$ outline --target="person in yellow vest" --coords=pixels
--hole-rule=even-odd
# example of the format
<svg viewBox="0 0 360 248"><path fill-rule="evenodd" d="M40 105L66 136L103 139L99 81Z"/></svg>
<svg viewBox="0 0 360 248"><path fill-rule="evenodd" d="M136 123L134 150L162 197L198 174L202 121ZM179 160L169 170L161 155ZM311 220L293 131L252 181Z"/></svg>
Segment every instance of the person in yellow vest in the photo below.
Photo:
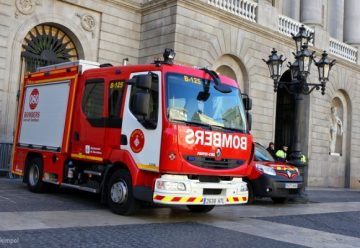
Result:
<svg viewBox="0 0 360 248"><path fill-rule="evenodd" d="M287 160L287 156L288 156L287 154L288 148L287 146L283 146L282 149L277 151L276 154L275 154L278 161L286 162Z"/></svg>
<svg viewBox="0 0 360 248"><path fill-rule="evenodd" d="M303 164L306 164L307 160L305 155L303 154L302 153L300 160Z"/></svg>

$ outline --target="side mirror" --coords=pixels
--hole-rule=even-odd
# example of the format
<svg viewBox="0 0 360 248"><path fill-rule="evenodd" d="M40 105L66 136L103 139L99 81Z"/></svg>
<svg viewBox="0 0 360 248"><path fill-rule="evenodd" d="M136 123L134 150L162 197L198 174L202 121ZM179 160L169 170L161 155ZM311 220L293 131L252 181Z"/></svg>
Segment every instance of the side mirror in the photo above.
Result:
<svg viewBox="0 0 360 248"><path fill-rule="evenodd" d="M217 84L215 84L214 88L218 91L222 93L226 93L224 94L231 93L232 91L232 90L230 86L220 83L220 84L215 85Z"/></svg>
<svg viewBox="0 0 360 248"><path fill-rule="evenodd" d="M243 99L243 104L246 111L248 111L252 109L252 99L247 95L243 94L243 96L245 96Z"/></svg>
<svg viewBox="0 0 360 248"><path fill-rule="evenodd" d="M148 74L143 74L145 75L140 75L136 76L126 82L131 85L136 85L134 86L140 89L150 90L152 86L152 75Z"/></svg>
<svg viewBox="0 0 360 248"><path fill-rule="evenodd" d="M137 78L136 81L135 85L136 87L141 89L150 90L152 86L152 75L146 74L144 75L140 75L135 78Z"/></svg>
<svg viewBox="0 0 360 248"><path fill-rule="evenodd" d="M203 101L203 102L207 101L210 96L210 93L205 91L200 91L197 96L197 100L199 101Z"/></svg>
<svg viewBox="0 0 360 248"><path fill-rule="evenodd" d="M251 131L252 125L252 117L251 113L247 112L246 113L246 117L248 126L248 130Z"/></svg>
<svg viewBox="0 0 360 248"><path fill-rule="evenodd" d="M149 115L150 109L149 111L150 101L150 93L141 91L143 92L137 92L133 97L133 110L132 110L135 115L138 115L144 117L145 120Z"/></svg>

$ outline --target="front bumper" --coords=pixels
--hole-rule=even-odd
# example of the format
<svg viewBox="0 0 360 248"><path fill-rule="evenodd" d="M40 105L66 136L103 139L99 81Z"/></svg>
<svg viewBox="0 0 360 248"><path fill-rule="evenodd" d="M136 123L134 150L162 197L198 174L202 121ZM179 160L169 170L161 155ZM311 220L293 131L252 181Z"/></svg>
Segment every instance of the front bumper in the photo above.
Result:
<svg viewBox="0 0 360 248"><path fill-rule="evenodd" d="M234 178L228 181L210 182L201 182L196 179L190 179L186 176L180 175L163 175L156 180L153 197L153 201L156 203L174 205L220 205L243 204L247 203L248 197L248 193L246 183L240 178ZM167 189L165 184L170 185ZM177 184L179 188L176 188Z"/></svg>
<svg viewBox="0 0 360 248"><path fill-rule="evenodd" d="M262 174L258 179L256 179L251 181L252 187L253 185L253 190L254 196L263 197L289 197L298 195L302 192L304 185L301 177L295 180L287 180L282 178L278 176L275 177ZM293 187L296 185L296 188Z"/></svg>

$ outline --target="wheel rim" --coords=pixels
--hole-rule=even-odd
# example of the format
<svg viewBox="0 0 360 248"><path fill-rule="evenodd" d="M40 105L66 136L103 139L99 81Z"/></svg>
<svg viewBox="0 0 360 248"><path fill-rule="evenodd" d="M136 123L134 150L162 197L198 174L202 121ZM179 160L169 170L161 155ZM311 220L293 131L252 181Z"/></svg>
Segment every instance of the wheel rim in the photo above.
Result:
<svg viewBox="0 0 360 248"><path fill-rule="evenodd" d="M39 179L39 169L37 165L35 164L32 165L34 166L31 166L29 173L29 179L30 185L34 186L38 183Z"/></svg>
<svg viewBox="0 0 360 248"><path fill-rule="evenodd" d="M120 180L112 185L110 193L111 199L114 202L118 204L121 204L125 202L127 198L128 194L128 188L126 183L124 180Z"/></svg>

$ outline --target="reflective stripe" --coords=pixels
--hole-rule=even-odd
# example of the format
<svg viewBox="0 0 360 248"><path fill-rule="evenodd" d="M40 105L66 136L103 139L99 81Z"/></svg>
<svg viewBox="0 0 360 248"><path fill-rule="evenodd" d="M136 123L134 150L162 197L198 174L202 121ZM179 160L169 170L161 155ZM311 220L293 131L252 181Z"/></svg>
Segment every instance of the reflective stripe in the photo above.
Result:
<svg viewBox="0 0 360 248"><path fill-rule="evenodd" d="M89 160L98 161L102 162L103 160L103 158L99 157L84 155L81 153L77 153L79 154L71 154L71 156L72 158L85 159Z"/></svg>
<svg viewBox="0 0 360 248"><path fill-rule="evenodd" d="M289 168L284 166L276 166L276 170L280 170L281 172L281 170L288 171L294 171L297 169L293 168Z"/></svg>
<svg viewBox="0 0 360 248"><path fill-rule="evenodd" d="M194 203L201 203L203 202L203 198L201 197L183 197L167 196L155 195L154 193L153 198L154 200L164 202L171 202Z"/></svg>
<svg viewBox="0 0 360 248"><path fill-rule="evenodd" d="M231 203L238 202L247 202L247 197L227 197L227 202Z"/></svg>
<svg viewBox="0 0 360 248"><path fill-rule="evenodd" d="M159 172L159 167L158 167L155 165L139 164L137 164L137 166L139 169L151 171Z"/></svg>

